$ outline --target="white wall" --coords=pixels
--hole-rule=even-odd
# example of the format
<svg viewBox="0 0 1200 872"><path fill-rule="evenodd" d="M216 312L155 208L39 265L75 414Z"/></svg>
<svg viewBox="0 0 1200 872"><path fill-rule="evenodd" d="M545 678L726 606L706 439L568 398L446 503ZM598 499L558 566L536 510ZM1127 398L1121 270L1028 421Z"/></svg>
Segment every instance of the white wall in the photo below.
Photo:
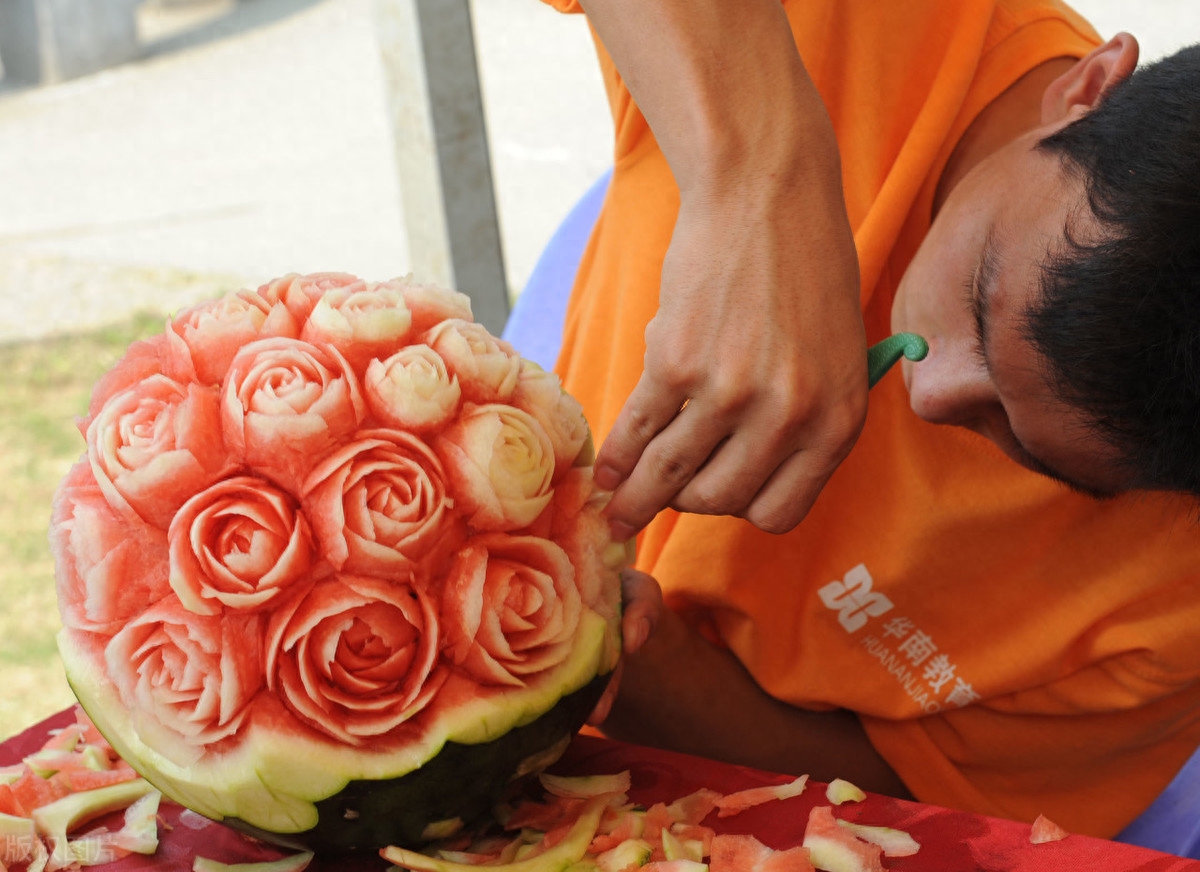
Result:
<svg viewBox="0 0 1200 872"><path fill-rule="evenodd" d="M1108 38L1120 31L1130 32L1137 37L1142 48L1142 61L1150 61L1171 53L1189 44L1200 42L1200 0L1142 0L1135 2L1128 0L1076 0L1072 5L1090 20L1104 38Z"/></svg>

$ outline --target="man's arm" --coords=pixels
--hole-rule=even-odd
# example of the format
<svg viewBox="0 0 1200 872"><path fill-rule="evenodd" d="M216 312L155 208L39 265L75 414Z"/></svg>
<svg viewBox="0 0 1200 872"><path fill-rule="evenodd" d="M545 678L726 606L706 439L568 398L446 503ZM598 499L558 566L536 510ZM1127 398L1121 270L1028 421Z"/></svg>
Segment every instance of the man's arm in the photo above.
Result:
<svg viewBox="0 0 1200 872"><path fill-rule="evenodd" d="M838 149L825 108L799 57L779 0L582 0L588 16L651 127L680 188L681 210L663 267L659 311L648 327L644 372L597 456L597 482L616 491L608 512L618 536L632 534L668 504L685 511L738 515L771 532L784 532L797 524L858 436L866 411L865 337L861 317L856 253L843 202Z"/></svg>
<svg viewBox="0 0 1200 872"><path fill-rule="evenodd" d="M784 773L807 774L821 782L843 777L866 790L903 799L909 796L907 788L869 742L855 714L846 711L812 712L792 707L767 695L729 652L711 645L675 614L664 609L651 636L637 652L625 658L617 699L601 729L612 738Z"/></svg>

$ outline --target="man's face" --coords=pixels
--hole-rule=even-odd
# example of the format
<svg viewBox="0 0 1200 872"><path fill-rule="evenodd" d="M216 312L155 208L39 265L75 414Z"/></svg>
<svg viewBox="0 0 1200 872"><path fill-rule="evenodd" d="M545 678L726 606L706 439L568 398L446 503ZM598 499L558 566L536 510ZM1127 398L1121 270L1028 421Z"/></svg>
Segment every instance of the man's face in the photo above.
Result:
<svg viewBox="0 0 1200 872"><path fill-rule="evenodd" d="M1096 496L1112 495L1128 488L1128 480L1115 461L1115 452L1086 425L1081 415L1056 396L1049 385L1044 362L1022 334L1022 319L1028 306L1038 299L1040 271L1047 252L1059 248L1068 219L1075 236L1086 238L1092 218L1085 202L1083 182L1064 173L1057 157L1033 148L1052 128L1041 128L1021 137L980 162L951 191L898 288L892 311L892 330L917 332L929 341L930 351L924 362L904 363L903 372L913 411L927 422L964 426L986 437L1015 462Z"/></svg>

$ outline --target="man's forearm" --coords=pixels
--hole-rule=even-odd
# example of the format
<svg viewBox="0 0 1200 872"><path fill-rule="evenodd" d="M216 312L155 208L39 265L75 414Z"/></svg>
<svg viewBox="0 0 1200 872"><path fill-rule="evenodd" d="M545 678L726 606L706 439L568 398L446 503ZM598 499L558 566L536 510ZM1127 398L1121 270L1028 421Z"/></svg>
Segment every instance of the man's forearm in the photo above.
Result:
<svg viewBox="0 0 1200 872"><path fill-rule="evenodd" d="M855 714L846 711L812 712L787 705L767 695L729 652L711 645L669 610L663 616L658 629L642 649L626 660L619 696L602 730L614 738L789 774L807 774L821 782L844 777L866 790L902 798L909 795L901 780L870 744Z"/></svg>
<svg viewBox="0 0 1200 872"><path fill-rule="evenodd" d="M837 148L823 103L803 65L780 0L581 0L589 19L651 127L686 199L693 190L702 196L731 194L746 183L749 172L786 188L788 180L802 178L809 185L816 176L834 182L840 195L840 177L837 173Z"/></svg>

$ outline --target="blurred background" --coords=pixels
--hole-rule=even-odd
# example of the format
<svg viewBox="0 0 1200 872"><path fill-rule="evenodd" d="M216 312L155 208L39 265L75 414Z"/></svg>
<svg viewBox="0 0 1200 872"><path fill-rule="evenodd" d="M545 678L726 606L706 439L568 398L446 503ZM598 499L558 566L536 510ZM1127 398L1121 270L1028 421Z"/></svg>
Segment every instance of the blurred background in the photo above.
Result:
<svg viewBox="0 0 1200 872"><path fill-rule="evenodd" d="M91 386L133 339L161 329L162 317L196 301L292 272L344 270L369 279L389 278L415 269L396 159L405 144L393 135L394 93L386 72L398 43L381 37L375 0L0 0L0 348L0 677L0 734L7 736L71 702L53 647L58 621L46 534L52 490L83 449L73 418L84 411ZM473 0L470 7L499 237L500 293L516 298L562 217L609 164L611 127L585 21L559 14L535 0ZM1075 4L1106 37L1125 29L1139 36L1146 61L1200 39L1200 4L1193 0L1079 0ZM76 39L109 26L120 18L112 39ZM438 57L443 67L461 67L454 57Z"/></svg>

